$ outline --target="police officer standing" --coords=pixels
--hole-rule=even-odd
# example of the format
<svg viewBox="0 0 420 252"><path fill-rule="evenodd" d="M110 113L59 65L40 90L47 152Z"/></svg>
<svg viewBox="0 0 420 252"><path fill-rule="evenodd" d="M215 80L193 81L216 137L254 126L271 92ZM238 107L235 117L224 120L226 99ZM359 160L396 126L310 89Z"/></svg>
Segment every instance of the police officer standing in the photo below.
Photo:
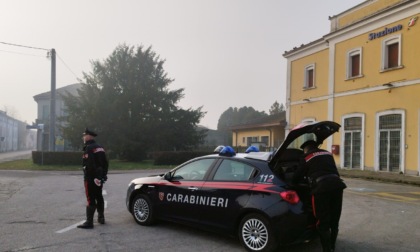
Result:
<svg viewBox="0 0 420 252"><path fill-rule="evenodd" d="M93 229L93 218L96 209L98 212L98 222L101 224L105 224L104 209L104 199L102 193L103 184L107 179L108 163L104 149L100 145L95 142L94 138L98 135L87 128L83 134L84 148L83 159L84 185L87 199L86 214L86 221L82 224L77 226L78 228L89 229Z"/></svg>
<svg viewBox="0 0 420 252"><path fill-rule="evenodd" d="M338 233L339 222L341 215L343 195L343 190L347 187L339 176L338 171L331 153L327 151L318 148L319 144L312 139L303 143L300 147L304 153L299 166L294 175L293 179L294 183L298 183L304 176L308 179L311 189L313 213L317 220L317 229L319 233L322 246L324 252L330 252L335 250L335 245Z"/></svg>

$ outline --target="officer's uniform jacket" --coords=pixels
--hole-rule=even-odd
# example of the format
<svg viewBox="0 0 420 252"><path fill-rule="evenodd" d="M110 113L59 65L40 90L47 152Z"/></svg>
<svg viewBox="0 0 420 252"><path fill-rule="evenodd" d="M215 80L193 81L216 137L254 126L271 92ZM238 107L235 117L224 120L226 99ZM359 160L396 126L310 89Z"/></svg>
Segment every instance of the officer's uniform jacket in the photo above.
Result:
<svg viewBox="0 0 420 252"><path fill-rule="evenodd" d="M314 148L306 153L300 160L300 164L295 173L293 179L295 183L302 179L302 178L306 177L311 188L311 194L323 193L334 190L343 190L346 186L339 176L338 171L331 153L325 150Z"/></svg>
<svg viewBox="0 0 420 252"><path fill-rule="evenodd" d="M96 178L102 180L106 180L108 169L108 163L105 152L104 148L97 144L93 139L86 142L83 151L84 151L83 156L83 164L84 176L85 180L90 179Z"/></svg>

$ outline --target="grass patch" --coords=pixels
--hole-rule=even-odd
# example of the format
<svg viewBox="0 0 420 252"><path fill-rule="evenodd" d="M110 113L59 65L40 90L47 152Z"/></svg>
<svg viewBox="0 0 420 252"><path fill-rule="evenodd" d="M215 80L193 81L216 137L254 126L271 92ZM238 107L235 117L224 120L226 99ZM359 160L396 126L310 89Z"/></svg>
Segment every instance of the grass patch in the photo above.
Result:
<svg viewBox="0 0 420 252"><path fill-rule="evenodd" d="M24 159L20 160L11 161L0 163L0 170L29 170L52 171L74 171L81 170L81 165L42 165L34 164L31 159ZM134 170L157 169L169 169L174 167L166 166L159 166L153 165L153 160L147 160L140 162L130 162L118 160L110 160L109 170Z"/></svg>

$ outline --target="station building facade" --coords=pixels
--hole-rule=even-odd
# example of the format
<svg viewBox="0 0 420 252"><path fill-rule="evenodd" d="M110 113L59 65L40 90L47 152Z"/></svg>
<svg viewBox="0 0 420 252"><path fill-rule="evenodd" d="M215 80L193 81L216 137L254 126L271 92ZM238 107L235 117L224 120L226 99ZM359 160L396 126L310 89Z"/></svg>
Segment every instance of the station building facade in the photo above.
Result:
<svg viewBox="0 0 420 252"><path fill-rule="evenodd" d="M232 146L239 152L243 152L250 146L254 146L258 147L262 151L272 151L279 147L285 138L285 123L286 125L285 116L286 112L282 111L280 113L272 115L262 118L251 121L241 124L231 126L230 129L232 132Z"/></svg>
<svg viewBox="0 0 420 252"><path fill-rule="evenodd" d="M322 147L333 152L337 164L342 168L392 172L414 175L420 175L420 66L419 62L420 50L420 0L368 0L330 18L331 28L329 33L314 41L294 48L282 54L287 60L286 120L290 129L304 121L316 121L331 120L341 124L340 132L335 134L324 142Z"/></svg>

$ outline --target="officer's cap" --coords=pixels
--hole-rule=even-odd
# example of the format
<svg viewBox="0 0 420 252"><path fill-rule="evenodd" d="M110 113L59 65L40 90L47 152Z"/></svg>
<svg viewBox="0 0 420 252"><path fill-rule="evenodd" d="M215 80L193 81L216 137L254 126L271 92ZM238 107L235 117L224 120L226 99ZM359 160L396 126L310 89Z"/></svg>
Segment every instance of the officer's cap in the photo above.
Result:
<svg viewBox="0 0 420 252"><path fill-rule="evenodd" d="M97 135L96 133L92 131L87 128L86 128L84 132L83 131L83 135L90 135L94 137L98 136Z"/></svg>
<svg viewBox="0 0 420 252"><path fill-rule="evenodd" d="M319 144L313 140L309 140L305 142L299 147L302 149L306 148L304 147L311 145L309 146L317 147Z"/></svg>

